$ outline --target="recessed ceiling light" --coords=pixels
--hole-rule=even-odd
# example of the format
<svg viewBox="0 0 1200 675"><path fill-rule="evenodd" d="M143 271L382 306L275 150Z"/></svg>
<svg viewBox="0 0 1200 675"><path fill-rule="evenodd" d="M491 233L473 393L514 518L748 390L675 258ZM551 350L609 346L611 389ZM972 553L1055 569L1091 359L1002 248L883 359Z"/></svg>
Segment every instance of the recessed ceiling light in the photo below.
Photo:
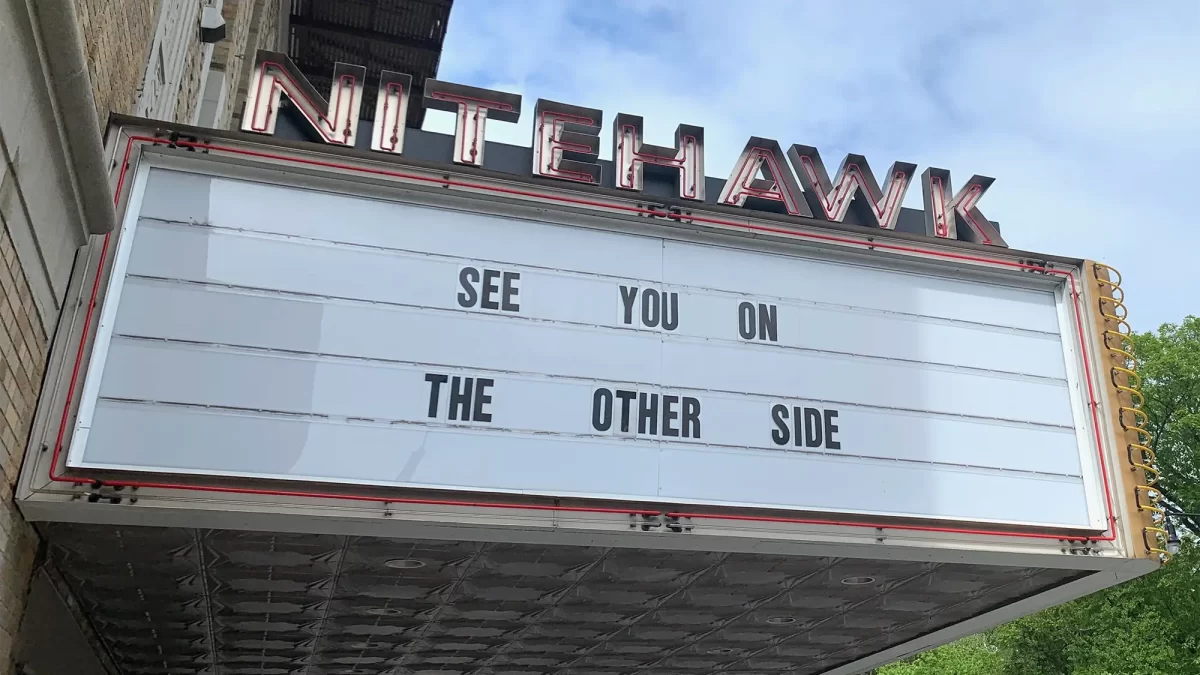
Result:
<svg viewBox="0 0 1200 675"><path fill-rule="evenodd" d="M787 625L796 623L796 618L787 616L774 616L766 619L766 624L777 625Z"/></svg>
<svg viewBox="0 0 1200 675"><path fill-rule="evenodd" d="M404 613L402 609L394 608L382 607L380 608L368 608L365 613L376 616L396 616Z"/></svg>
<svg viewBox="0 0 1200 675"><path fill-rule="evenodd" d="M853 576L842 579L841 583L845 585L857 586L858 585L866 585L874 583L876 579L870 576Z"/></svg>
<svg viewBox="0 0 1200 675"><path fill-rule="evenodd" d="M384 562L384 566L395 569L416 569L425 567L426 563L422 561L414 559L392 559Z"/></svg>

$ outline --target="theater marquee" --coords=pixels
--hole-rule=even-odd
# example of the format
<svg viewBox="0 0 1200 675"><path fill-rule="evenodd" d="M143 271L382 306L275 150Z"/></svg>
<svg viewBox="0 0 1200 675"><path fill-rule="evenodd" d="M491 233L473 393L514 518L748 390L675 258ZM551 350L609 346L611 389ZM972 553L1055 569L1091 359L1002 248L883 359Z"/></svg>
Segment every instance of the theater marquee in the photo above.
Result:
<svg viewBox="0 0 1200 675"><path fill-rule="evenodd" d="M596 160L600 112L540 101L533 149L493 145L482 171L482 122L519 115L520 98L429 82L424 95L460 114L457 137L409 130L408 157L401 157L408 78L384 72L371 142L355 142L362 70L340 65L329 108L282 58L261 60L246 122L258 135L113 116L107 144L120 228L86 242L74 261L14 497L27 520L40 522L54 564L79 577L119 576L117 591L93 598L99 623L136 612L184 627L158 642L192 645L196 663L234 653L203 642L226 619L254 631L250 644L279 644L276 660L312 660L311 641L356 616L376 653L354 667L391 668L391 637L417 630L430 638L415 649L486 664L518 664L507 637L472 637L469 652L447 627L497 623L505 634L570 628L581 653L609 658L628 635L703 669L796 670L851 675L1145 574L1169 559L1171 547L1135 370L1119 275L1100 263L953 241L987 181L957 200L927 202L926 216L906 208L890 232L912 165L895 165L878 193L857 156L827 185L816 150L752 138L730 181L704 180L703 129L681 126L674 147L647 146L637 116L615 116L613 163ZM277 112L281 87L313 125ZM925 182L936 196L949 178L929 169Z"/></svg>
<svg viewBox="0 0 1200 675"><path fill-rule="evenodd" d="M155 168L136 186L143 196L124 230L68 461L72 469L130 471L664 503L763 508L1103 531L1106 517L1073 303L1057 278L875 257L868 259L724 242L653 229L629 232L558 218L541 221Z"/></svg>

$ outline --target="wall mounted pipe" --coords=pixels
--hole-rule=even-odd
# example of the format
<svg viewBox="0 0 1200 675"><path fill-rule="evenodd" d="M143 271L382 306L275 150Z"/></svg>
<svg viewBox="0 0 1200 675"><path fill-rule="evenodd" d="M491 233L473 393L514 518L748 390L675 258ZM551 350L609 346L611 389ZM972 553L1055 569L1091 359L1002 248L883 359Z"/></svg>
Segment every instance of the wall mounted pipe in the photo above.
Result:
<svg viewBox="0 0 1200 675"><path fill-rule="evenodd" d="M84 235L108 233L115 229L116 219L113 193L105 160L101 122L95 106L79 20L73 0L25 0L42 66L71 184L76 197L81 229Z"/></svg>

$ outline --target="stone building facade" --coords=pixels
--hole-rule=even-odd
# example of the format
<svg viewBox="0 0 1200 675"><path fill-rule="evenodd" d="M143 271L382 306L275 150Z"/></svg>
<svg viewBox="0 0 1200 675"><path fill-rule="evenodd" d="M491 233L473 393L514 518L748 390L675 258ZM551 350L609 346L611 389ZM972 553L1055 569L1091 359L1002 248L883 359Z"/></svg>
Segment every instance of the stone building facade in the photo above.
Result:
<svg viewBox="0 0 1200 675"><path fill-rule="evenodd" d="M19 666L31 672L48 672L28 662L40 658L70 665L76 673L105 673L104 654L88 653L87 626L79 626L77 636L56 635L52 642L29 635L34 614L41 627L70 612L71 598L62 598L62 607L34 609L29 590L46 571L40 569L39 537L14 505L12 487L18 475L44 373L47 358L76 254L105 218L96 195L105 193L99 143L109 113L116 112L207 126L228 126L246 56L259 48L277 49L280 42L281 0L0 0L0 475L0 675L7 675ZM200 24L206 6L219 11L225 22L225 38L216 42L202 42ZM34 598L56 596L52 590Z"/></svg>

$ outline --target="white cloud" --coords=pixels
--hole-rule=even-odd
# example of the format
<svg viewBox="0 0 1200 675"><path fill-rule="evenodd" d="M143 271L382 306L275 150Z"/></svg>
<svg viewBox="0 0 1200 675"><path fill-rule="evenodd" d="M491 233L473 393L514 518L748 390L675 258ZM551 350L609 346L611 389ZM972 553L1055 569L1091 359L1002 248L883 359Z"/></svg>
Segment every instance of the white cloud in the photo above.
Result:
<svg viewBox="0 0 1200 675"><path fill-rule="evenodd" d="M841 2L616 0L604 3L551 0L456 0L439 78L524 94L529 108L538 97L600 108L608 121L619 111L643 115L649 142L667 143L680 121L706 127L706 163L710 175L722 175L751 134L815 145L833 166L845 152L862 152L880 168L897 159L950 168L959 182L975 172L998 179L981 206L1014 247L1100 260L1124 272L1134 326L1144 330L1200 312L1200 302L1186 279L1200 252L1200 221L1193 206L1200 194L1200 5L1190 0L1137 3L1023 0L1003 3L887 2L880 0ZM517 126L493 122L488 128L489 140L528 144L532 122L527 114ZM452 129L452 116L431 112L426 128ZM918 190L910 190L909 206L920 205Z"/></svg>

